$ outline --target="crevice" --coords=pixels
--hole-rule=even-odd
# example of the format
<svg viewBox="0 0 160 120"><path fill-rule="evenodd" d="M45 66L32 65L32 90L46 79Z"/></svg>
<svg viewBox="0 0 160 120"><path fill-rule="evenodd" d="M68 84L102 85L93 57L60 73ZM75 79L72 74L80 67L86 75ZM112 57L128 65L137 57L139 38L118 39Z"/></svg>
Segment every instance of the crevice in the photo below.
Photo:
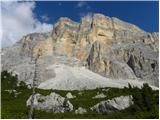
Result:
<svg viewBox="0 0 160 120"><path fill-rule="evenodd" d="M152 63L151 66L154 71L155 69L155 63Z"/></svg>
<svg viewBox="0 0 160 120"><path fill-rule="evenodd" d="M114 22L113 18L111 18L112 25L113 35L113 40L116 41L116 35Z"/></svg>
<svg viewBox="0 0 160 120"><path fill-rule="evenodd" d="M131 55L127 63L128 65L133 71L135 74L134 65L134 59L132 55Z"/></svg>

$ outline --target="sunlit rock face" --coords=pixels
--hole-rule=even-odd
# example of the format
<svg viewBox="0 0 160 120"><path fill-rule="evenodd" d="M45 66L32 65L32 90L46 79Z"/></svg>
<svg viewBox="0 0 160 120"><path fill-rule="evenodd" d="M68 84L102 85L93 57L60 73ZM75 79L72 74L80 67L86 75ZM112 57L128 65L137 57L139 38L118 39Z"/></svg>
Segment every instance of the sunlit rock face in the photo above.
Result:
<svg viewBox="0 0 160 120"><path fill-rule="evenodd" d="M159 37L158 39L159 33L148 33L142 30L138 27L132 24L122 21L117 18L105 16L101 14L95 14L89 18L88 16L81 19L79 23L64 17L59 19L53 26L53 31L50 33L33 33L25 36L18 42L11 47L2 49L2 70L8 70L14 72L19 75L19 80L23 80L30 84L33 79L35 67L34 62L35 57L38 55L40 56L37 62L38 66L38 79L37 84L40 84L45 81L56 77L55 70L51 69L46 69L50 66L56 64L64 64L68 66L75 67L73 66L83 67L90 70L95 73L107 78L114 79L122 79L127 81L129 79L143 81L150 83L151 85L158 86L158 81L159 71L158 54L159 50L158 47Z"/></svg>
<svg viewBox="0 0 160 120"><path fill-rule="evenodd" d="M77 36L79 27L79 23L77 23L67 18L60 18L58 22L54 25L54 28L52 33L52 37L54 44L53 51L55 54L64 55L69 55L72 51L73 53L73 50L77 41Z"/></svg>

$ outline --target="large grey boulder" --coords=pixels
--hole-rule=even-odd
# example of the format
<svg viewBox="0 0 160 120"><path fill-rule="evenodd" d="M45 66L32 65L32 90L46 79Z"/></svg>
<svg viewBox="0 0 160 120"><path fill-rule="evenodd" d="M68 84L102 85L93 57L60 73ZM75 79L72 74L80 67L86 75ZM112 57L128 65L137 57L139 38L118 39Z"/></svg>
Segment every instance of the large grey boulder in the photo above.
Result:
<svg viewBox="0 0 160 120"><path fill-rule="evenodd" d="M65 98L53 92L54 93L49 94L51 95L43 96L39 94L35 94L34 98L34 102L33 102L35 109L39 110L50 111L48 112L53 112L57 113L62 112L62 113L66 111L71 111L73 110L73 106L68 99L68 101L65 101ZM27 103L26 101L27 106L31 105L31 95L30 97L27 101Z"/></svg>
<svg viewBox="0 0 160 120"><path fill-rule="evenodd" d="M129 106L133 104L133 100L132 96L119 96L121 97L117 97L110 100L103 101L97 104L92 107L91 108L92 111L96 111L100 113L100 112L105 113L105 112L110 113L108 112L113 112L117 111L122 110L129 107Z"/></svg>

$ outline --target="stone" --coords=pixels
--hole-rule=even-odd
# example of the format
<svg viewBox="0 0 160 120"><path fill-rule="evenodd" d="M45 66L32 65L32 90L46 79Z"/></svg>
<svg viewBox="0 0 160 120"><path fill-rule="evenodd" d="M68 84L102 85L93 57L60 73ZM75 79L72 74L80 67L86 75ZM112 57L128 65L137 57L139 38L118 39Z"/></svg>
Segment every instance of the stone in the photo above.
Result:
<svg viewBox="0 0 160 120"><path fill-rule="evenodd" d="M34 99L34 104L33 102L35 109L40 110L51 112L58 113L62 113L67 111L71 111L73 110L73 106L68 99L68 101L66 101L64 100L66 99L61 96L53 92L54 93L49 94L51 95L43 96L39 94L35 94ZM31 105L31 95L30 97L27 101L27 103L26 101L27 106Z"/></svg>
<svg viewBox="0 0 160 120"><path fill-rule="evenodd" d="M98 93L97 95L93 97L93 99L98 98L105 98L107 96L105 94L101 93L100 94Z"/></svg>
<svg viewBox="0 0 160 120"><path fill-rule="evenodd" d="M111 88L106 88L108 89L102 89L102 91L104 91L108 92L110 89Z"/></svg>
<svg viewBox="0 0 160 120"><path fill-rule="evenodd" d="M9 93L9 94L13 93L14 95L14 97L16 97L20 94L22 93L20 92L15 91L17 90L11 89L9 90L3 90L5 91Z"/></svg>
<svg viewBox="0 0 160 120"><path fill-rule="evenodd" d="M80 91L79 93L78 91L78 95L82 95L84 94Z"/></svg>
<svg viewBox="0 0 160 120"><path fill-rule="evenodd" d="M116 97L110 100L102 101L101 102L97 104L92 107L91 108L92 111L95 111L101 113L106 113L115 112L121 110L123 110L127 108L131 105L134 104L133 99L134 98L130 95L131 96L124 96Z"/></svg>
<svg viewBox="0 0 160 120"><path fill-rule="evenodd" d="M15 92L15 97L16 97L20 94L22 93L20 92Z"/></svg>
<svg viewBox="0 0 160 120"><path fill-rule="evenodd" d="M36 106L38 105L38 99L40 98L40 94L35 94L34 97L33 105ZM26 102L26 105L29 106L31 105L32 94Z"/></svg>
<svg viewBox="0 0 160 120"><path fill-rule="evenodd" d="M75 98L75 96L73 96L69 91L66 95L67 98L70 99Z"/></svg>
<svg viewBox="0 0 160 120"><path fill-rule="evenodd" d="M3 90L10 93L11 94L12 93L16 93L17 91L13 89L14 90L10 89L12 90Z"/></svg>
<svg viewBox="0 0 160 120"><path fill-rule="evenodd" d="M67 100L66 106L65 110L68 111L72 111L74 106L73 106L69 100Z"/></svg>
<svg viewBox="0 0 160 120"><path fill-rule="evenodd" d="M87 110L81 107L79 107L76 111L75 109L75 114L83 114L87 112Z"/></svg>

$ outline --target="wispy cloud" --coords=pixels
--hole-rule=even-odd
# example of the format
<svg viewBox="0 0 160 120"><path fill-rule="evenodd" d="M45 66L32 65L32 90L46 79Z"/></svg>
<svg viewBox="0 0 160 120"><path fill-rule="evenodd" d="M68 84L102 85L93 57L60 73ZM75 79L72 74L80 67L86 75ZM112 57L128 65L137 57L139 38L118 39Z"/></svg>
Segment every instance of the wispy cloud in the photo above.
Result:
<svg viewBox="0 0 160 120"><path fill-rule="evenodd" d="M91 8L91 6L85 1L81 1L77 3L76 8L78 8L80 10L79 15L80 19L85 17L86 19L86 16L89 20L91 18L93 14Z"/></svg>
<svg viewBox="0 0 160 120"><path fill-rule="evenodd" d="M76 7L79 8L83 8L88 10L91 9L91 8L86 1L81 1L77 3Z"/></svg>
<svg viewBox="0 0 160 120"><path fill-rule="evenodd" d="M46 22L50 20L49 19L48 15L43 15L42 14L41 19Z"/></svg>
<svg viewBox="0 0 160 120"><path fill-rule="evenodd" d="M80 18L83 19L84 18L88 21L90 21L92 19L93 13L91 12L87 12L89 13L80 13Z"/></svg>
<svg viewBox="0 0 160 120"><path fill-rule="evenodd" d="M1 46L4 47L11 45L21 39L22 37L23 36L29 33L36 32L47 32L52 30L52 26L53 25L42 22L41 22L35 17L35 13L33 12L36 6L35 2L15 2L17 1L12 2L10 1L4 2L5 1L1 2L1 9L2 27L1 25L2 33ZM43 16L43 18L47 20L49 18Z"/></svg>

